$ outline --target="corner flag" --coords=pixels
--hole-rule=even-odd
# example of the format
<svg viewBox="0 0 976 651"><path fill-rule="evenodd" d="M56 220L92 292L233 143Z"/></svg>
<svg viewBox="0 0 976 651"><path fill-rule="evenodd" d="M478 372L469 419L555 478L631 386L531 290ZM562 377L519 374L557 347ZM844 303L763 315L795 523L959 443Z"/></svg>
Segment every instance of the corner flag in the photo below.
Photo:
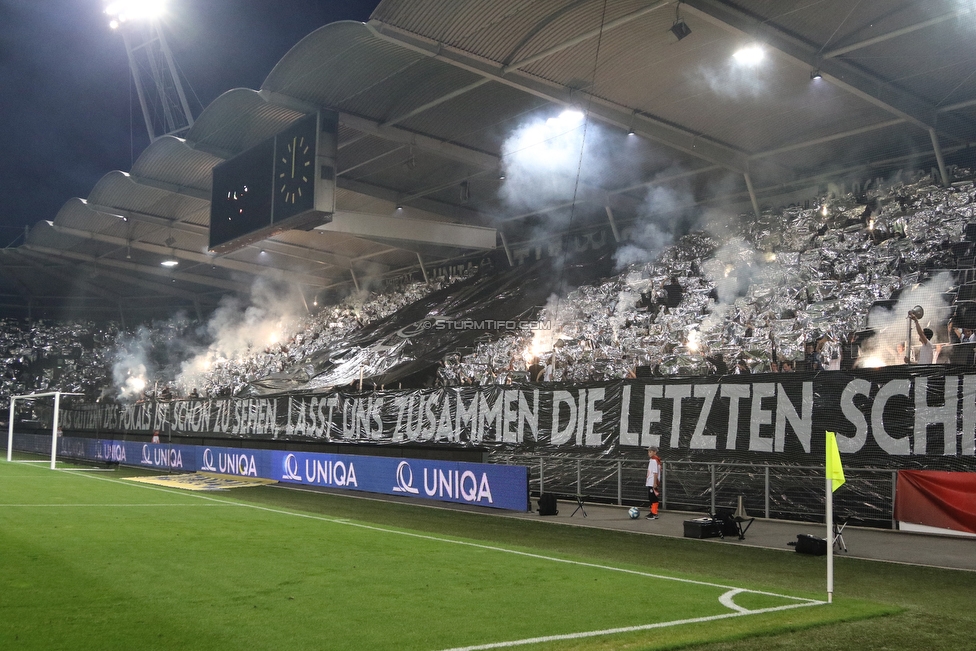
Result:
<svg viewBox="0 0 976 651"><path fill-rule="evenodd" d="M832 491L836 491L846 481L836 441L836 436L834 432L825 432L826 436L826 475L828 479L832 480Z"/></svg>

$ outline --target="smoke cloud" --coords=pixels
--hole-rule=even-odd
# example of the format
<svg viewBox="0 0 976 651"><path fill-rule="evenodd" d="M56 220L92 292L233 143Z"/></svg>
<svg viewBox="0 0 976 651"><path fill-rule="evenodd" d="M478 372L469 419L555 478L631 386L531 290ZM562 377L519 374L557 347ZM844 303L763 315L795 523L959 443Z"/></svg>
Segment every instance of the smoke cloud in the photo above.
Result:
<svg viewBox="0 0 976 651"><path fill-rule="evenodd" d="M237 297L225 297L206 325L206 330L211 342L204 350L200 350L190 359L182 363L180 371L176 378L176 383L182 390L203 386L206 374L216 365L236 360L288 340L295 332L304 313L304 303L297 289L292 286L260 277L251 288L250 295L246 302Z"/></svg>
<svg viewBox="0 0 976 651"><path fill-rule="evenodd" d="M934 332L933 344L948 343L945 325L948 320L948 307L943 295L956 284L950 272L942 272L930 280L908 289L900 295L893 309L889 310L877 306L868 313L868 326L877 333L862 343L858 365L864 367L874 367L900 364L904 363L904 352L902 347L908 339L909 326L908 313L916 306L922 306L925 315L918 321L923 328L929 328ZM919 343L917 333L912 325L911 340L916 350Z"/></svg>

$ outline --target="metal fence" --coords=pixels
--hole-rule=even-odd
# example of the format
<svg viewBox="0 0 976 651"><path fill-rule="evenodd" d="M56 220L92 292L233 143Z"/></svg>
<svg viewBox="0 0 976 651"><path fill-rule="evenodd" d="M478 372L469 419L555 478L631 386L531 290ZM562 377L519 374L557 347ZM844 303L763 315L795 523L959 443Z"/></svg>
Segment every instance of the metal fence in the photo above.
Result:
<svg viewBox="0 0 976 651"><path fill-rule="evenodd" d="M822 522L825 516L825 480L823 467L672 461L663 461L661 502L664 509L709 513L736 510L740 496L749 516L776 519ZM593 502L641 505L647 501L645 484L646 461L599 459L579 457L518 456L504 461L529 467L531 493L536 495L546 492L569 495L580 495ZM894 502L897 470L845 469L846 484L834 494L834 513L841 517L848 516L862 525L895 529Z"/></svg>

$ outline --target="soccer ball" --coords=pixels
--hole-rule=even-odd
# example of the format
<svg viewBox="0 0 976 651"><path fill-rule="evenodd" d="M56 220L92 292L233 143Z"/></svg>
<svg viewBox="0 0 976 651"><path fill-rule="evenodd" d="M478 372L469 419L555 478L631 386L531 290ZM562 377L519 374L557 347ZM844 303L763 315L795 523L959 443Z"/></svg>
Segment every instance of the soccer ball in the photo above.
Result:
<svg viewBox="0 0 976 651"><path fill-rule="evenodd" d="M638 519L640 516L640 512L638 508L636 507L631 507L628 512L630 519Z"/></svg>

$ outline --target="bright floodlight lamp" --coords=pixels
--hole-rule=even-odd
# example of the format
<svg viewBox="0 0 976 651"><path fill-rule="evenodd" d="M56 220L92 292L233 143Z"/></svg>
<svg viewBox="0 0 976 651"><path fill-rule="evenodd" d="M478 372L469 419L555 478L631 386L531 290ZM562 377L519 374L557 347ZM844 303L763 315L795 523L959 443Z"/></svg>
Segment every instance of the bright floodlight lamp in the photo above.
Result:
<svg viewBox="0 0 976 651"><path fill-rule="evenodd" d="M740 49L733 54L733 58L740 64L750 66L756 65L762 61L765 55L763 50L758 44L753 44Z"/></svg>
<svg viewBox="0 0 976 651"><path fill-rule="evenodd" d="M818 80L822 79L822 76L819 70L813 70L810 74L810 79L813 80Z"/></svg>
<svg viewBox="0 0 976 651"><path fill-rule="evenodd" d="M171 268L177 266L180 262L174 258L169 258L164 260L160 264L165 267Z"/></svg>
<svg viewBox="0 0 976 651"><path fill-rule="evenodd" d="M105 6L105 12L110 18L110 27L116 29L126 22L158 18L165 13L165 0L118 0Z"/></svg>
<svg viewBox="0 0 976 651"><path fill-rule="evenodd" d="M685 22L681 19L679 19L671 26L670 31L673 34L677 41L679 41L691 34L691 30Z"/></svg>

